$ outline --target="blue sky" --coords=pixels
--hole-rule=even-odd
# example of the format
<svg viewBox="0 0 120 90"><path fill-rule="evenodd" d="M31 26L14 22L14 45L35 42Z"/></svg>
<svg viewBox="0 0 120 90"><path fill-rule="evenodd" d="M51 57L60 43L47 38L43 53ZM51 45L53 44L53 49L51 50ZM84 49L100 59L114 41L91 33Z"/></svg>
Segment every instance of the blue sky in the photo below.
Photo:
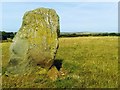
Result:
<svg viewBox="0 0 120 90"><path fill-rule="evenodd" d="M30 2L23 2L19 3L11 2L7 3L6 1L6 3L2 3L2 30L7 31L18 31L21 26L22 22L22 18L25 12L31 10L41 7L51 8L55 9L58 14L60 18L60 31L63 32L118 32L118 8L117 3L109 2L73 2L75 3L69 2L34 2L36 3Z"/></svg>
<svg viewBox="0 0 120 90"><path fill-rule="evenodd" d="M118 2L120 0L1 0L1 2Z"/></svg>

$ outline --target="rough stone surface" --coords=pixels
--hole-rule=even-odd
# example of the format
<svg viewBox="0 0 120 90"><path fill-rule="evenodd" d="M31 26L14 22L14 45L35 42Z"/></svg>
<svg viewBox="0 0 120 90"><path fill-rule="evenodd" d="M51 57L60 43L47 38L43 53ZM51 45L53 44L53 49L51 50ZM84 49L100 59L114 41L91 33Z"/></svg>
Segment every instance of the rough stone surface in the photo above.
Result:
<svg viewBox="0 0 120 90"><path fill-rule="evenodd" d="M17 33L13 40L13 42L10 49L11 53L11 55L9 63L7 69L7 73L14 74L20 74L25 72L29 70L30 68L31 67L36 66L40 66L44 68L49 68L52 66L58 46L58 36L60 31L59 30L59 18L55 11L56 10L45 8L39 8L34 10L26 12L23 18L23 20L22 25L20 29Z"/></svg>
<svg viewBox="0 0 120 90"><path fill-rule="evenodd" d="M58 78L59 74L59 72L55 66L51 67L51 68L48 72L47 74L50 79L54 81Z"/></svg>

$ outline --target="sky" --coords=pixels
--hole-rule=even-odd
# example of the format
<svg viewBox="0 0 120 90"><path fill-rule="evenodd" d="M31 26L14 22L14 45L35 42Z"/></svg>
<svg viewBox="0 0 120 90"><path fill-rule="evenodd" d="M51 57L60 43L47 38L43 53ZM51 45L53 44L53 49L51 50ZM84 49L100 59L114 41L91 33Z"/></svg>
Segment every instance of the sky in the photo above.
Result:
<svg viewBox="0 0 120 90"><path fill-rule="evenodd" d="M38 8L43 7L55 9L60 18L60 31L63 32L118 32L118 3L114 2L73 2L75 3L71 2L3 2L2 5L2 17L0 15L0 18L2 18L2 28L0 29L9 32L14 32L18 31L21 26L22 22L22 18L25 12L28 11Z"/></svg>
<svg viewBox="0 0 120 90"><path fill-rule="evenodd" d="M1 0L1 2L118 2L120 0Z"/></svg>

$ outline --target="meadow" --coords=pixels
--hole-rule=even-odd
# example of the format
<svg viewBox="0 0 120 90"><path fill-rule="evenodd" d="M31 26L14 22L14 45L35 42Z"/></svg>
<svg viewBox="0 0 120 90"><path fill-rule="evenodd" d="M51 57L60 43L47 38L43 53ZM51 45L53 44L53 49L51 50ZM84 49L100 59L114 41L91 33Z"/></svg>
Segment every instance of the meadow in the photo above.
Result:
<svg viewBox="0 0 120 90"><path fill-rule="evenodd" d="M65 76L61 78L61 77L54 81L52 81L48 78L44 78L48 76L41 76L34 80L34 75L32 75L27 78L26 76L20 77L15 80L14 80L11 78L5 77L3 74L3 88L12 87L16 87L23 88L21 87L32 88L34 87L39 88L117 88L118 86L118 37L116 36L110 36L98 37L94 37L90 36L92 37L79 37L59 38L59 46L55 61L60 61L62 64L62 68L64 68L66 72L66 74ZM5 43L0 43L1 44L2 44L2 69L4 75L5 68L7 65L9 61L8 61L10 56L9 55L9 49L11 42L3 42ZM21 82L23 81L25 83L20 83L21 80ZM15 81L16 83L13 82Z"/></svg>

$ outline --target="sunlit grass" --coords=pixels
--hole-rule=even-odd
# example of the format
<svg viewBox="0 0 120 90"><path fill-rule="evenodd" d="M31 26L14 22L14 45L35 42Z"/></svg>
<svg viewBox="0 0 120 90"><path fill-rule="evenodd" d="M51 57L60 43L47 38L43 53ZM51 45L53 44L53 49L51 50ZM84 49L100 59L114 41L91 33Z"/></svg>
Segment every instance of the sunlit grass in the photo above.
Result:
<svg viewBox="0 0 120 90"><path fill-rule="evenodd" d="M118 41L117 37L78 37L76 38L60 38L60 47L58 51L57 56L56 58L63 59L63 67L66 68L69 73L69 75L67 76L71 77L70 82L74 82L72 84L72 87L117 87L118 83L117 84L118 75L117 77L118 71ZM78 81L76 82L78 83L74 84L75 83L74 80ZM71 85L68 86L71 87Z"/></svg>
<svg viewBox="0 0 120 90"><path fill-rule="evenodd" d="M117 83L118 77L118 37L77 37L73 38L59 38L59 48L56 56L56 60L62 60L62 67L67 71L67 75L63 78L59 78L55 81L54 82L48 79L47 76L42 76L34 77L34 74L29 76L22 76L18 79L17 77L13 82L16 81L17 86L15 86L15 83L11 83L12 81L12 77L11 79L7 78L4 77L6 81L7 82L3 82L3 87L49 87L54 88L52 87L63 88L76 88L74 87L81 88L117 88L118 86L118 81ZM2 51L3 49L2 56L2 60L3 68L5 68L6 67L10 56L9 55L9 47L11 43L7 43L2 43ZM22 83L19 82L21 81Z"/></svg>

